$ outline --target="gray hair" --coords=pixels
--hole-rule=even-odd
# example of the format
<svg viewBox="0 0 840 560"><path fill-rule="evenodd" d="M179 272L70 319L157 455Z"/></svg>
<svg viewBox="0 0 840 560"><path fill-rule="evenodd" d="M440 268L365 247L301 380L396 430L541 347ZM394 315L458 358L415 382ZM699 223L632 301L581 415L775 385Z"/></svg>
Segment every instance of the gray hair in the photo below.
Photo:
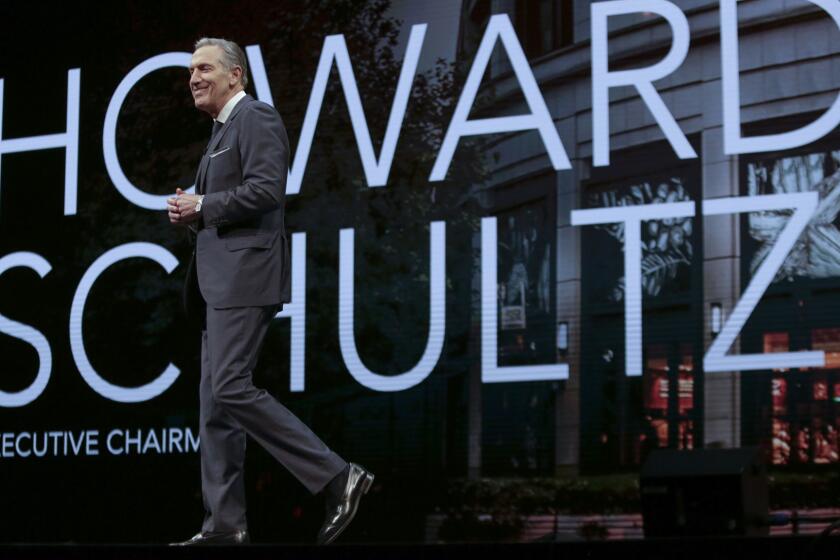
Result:
<svg viewBox="0 0 840 560"><path fill-rule="evenodd" d="M235 42L220 38L201 37L195 44L194 50L207 46L216 46L220 48L222 52L220 62L225 69L230 72L235 66L239 66L242 70L242 75L241 82L244 89L248 84L248 79L247 74L248 70L246 57L243 51Z"/></svg>

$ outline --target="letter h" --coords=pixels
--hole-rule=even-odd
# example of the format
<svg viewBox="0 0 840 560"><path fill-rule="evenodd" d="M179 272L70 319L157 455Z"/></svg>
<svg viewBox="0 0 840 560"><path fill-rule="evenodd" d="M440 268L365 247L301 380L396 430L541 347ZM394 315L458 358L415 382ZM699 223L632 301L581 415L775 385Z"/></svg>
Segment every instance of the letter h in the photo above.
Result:
<svg viewBox="0 0 840 560"><path fill-rule="evenodd" d="M4 79L0 78L0 164L3 154L32 151L62 147L66 149L65 160L65 182L64 215L72 215L76 214L77 194L77 185L79 122L80 76L80 69L76 68L68 70L67 105L66 132L10 139L3 138L4 90Z"/></svg>

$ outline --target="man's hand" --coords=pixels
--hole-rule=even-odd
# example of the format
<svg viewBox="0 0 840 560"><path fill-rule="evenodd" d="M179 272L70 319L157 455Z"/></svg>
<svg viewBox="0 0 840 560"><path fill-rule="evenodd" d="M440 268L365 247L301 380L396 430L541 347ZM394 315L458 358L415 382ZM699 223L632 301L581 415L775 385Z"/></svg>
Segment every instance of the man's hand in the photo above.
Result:
<svg viewBox="0 0 840 560"><path fill-rule="evenodd" d="M176 196L167 199L167 207L170 223L184 225L197 221L200 217L199 213L195 211L195 205L201 197L197 195L188 194L180 188L176 188Z"/></svg>

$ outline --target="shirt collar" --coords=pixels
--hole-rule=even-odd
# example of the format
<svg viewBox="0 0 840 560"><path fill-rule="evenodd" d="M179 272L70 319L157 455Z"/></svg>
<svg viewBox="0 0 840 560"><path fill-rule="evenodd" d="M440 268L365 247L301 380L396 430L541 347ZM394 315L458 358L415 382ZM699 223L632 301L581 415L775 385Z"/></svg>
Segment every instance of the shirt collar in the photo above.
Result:
<svg viewBox="0 0 840 560"><path fill-rule="evenodd" d="M235 106L247 93L243 90L236 94L230 99L228 101L222 109L215 120L221 123L225 123L230 114Z"/></svg>

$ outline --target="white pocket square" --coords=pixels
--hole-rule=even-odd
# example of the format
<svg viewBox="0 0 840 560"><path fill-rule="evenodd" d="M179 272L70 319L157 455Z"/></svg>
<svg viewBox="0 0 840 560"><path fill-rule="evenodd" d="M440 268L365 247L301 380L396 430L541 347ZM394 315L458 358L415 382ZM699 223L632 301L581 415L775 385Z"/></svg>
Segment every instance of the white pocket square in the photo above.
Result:
<svg viewBox="0 0 840 560"><path fill-rule="evenodd" d="M225 147L225 148L218 151L209 155L210 159L211 158L215 157L229 150L231 148L229 147Z"/></svg>

